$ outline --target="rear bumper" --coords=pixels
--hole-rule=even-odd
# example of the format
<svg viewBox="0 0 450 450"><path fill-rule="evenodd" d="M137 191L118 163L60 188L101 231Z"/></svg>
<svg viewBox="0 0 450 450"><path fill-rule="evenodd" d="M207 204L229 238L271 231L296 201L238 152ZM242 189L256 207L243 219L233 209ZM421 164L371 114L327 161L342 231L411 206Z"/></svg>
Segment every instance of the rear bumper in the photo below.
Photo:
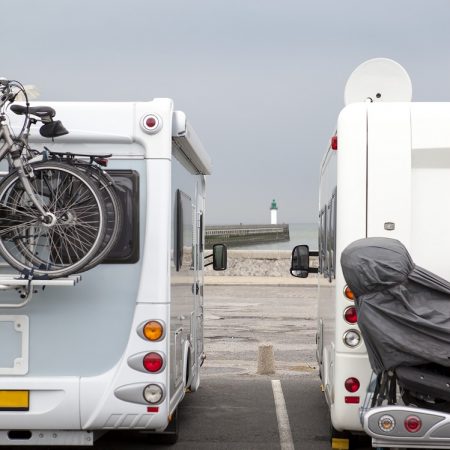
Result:
<svg viewBox="0 0 450 450"><path fill-rule="evenodd" d="M90 432L80 431L43 430L36 430L20 431L15 430L11 431L0 431L0 446L76 446L94 446L94 434Z"/></svg>
<svg viewBox="0 0 450 450"><path fill-rule="evenodd" d="M2 430L37 429L51 429L69 430L80 429L80 383L78 377L56 377L37 378L1 377L1 389L24 390L29 390L29 410L21 412L15 411L0 411L0 426Z"/></svg>
<svg viewBox="0 0 450 450"><path fill-rule="evenodd" d="M156 410L149 411L148 405L122 400L116 396L114 392L117 386L112 382L114 369L96 377L26 377L22 378L14 377L1 377L1 390L29 390L29 411L0 410L0 433L15 430L26 430L30 431L41 430L89 431L121 429L152 430L163 430L168 424L168 398L158 405ZM147 384L148 380L143 376L135 379L138 385ZM2 440L0 435L0 445L4 445ZM120 385L125 383L119 379ZM45 440L39 439L40 443Z"/></svg>
<svg viewBox="0 0 450 450"><path fill-rule="evenodd" d="M437 449L450 449L450 414L431 410L401 406L385 406L370 409L364 416L364 429L366 433L372 437L372 446L377 447L420 448L424 449L428 448ZM404 424L406 418L412 415L418 417L422 423L421 428L416 432L412 433L407 431ZM390 431L382 431L378 424L380 420L384 416L389 416L393 418L395 422L394 428Z"/></svg>

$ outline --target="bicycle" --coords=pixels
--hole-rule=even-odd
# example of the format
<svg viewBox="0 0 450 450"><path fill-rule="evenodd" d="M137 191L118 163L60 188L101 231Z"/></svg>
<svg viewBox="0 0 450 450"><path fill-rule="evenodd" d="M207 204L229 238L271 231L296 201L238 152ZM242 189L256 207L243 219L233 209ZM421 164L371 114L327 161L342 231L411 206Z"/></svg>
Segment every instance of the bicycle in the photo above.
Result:
<svg viewBox="0 0 450 450"><path fill-rule="evenodd" d="M66 152L55 152L43 147L48 153L48 157L54 160L64 162L76 167L86 173L90 178L94 180L102 195L106 211L106 227L104 239L96 256L82 268L83 272L91 269L101 262L110 252L116 243L122 228L123 219L123 215L121 203L118 193L116 191L113 179L102 167L105 167L111 154L99 155L92 155L78 154Z"/></svg>
<svg viewBox="0 0 450 450"><path fill-rule="evenodd" d="M28 141L31 125L41 122L40 132L43 137L54 138L68 133L60 121L53 120L55 113L54 108L42 106L31 107L22 84L16 81L1 78L0 83L0 142L4 142L0 149L0 161L7 158L9 165L9 173L0 183L0 254L10 265L29 277L56 278L66 276L80 271L95 258L104 242L107 220L107 214L102 193L88 174L74 166L58 161L44 161L42 155L37 155L29 148ZM12 112L25 116L23 127L16 137L9 124L6 110L9 105ZM12 105L18 93L22 92L25 97L25 105Z"/></svg>

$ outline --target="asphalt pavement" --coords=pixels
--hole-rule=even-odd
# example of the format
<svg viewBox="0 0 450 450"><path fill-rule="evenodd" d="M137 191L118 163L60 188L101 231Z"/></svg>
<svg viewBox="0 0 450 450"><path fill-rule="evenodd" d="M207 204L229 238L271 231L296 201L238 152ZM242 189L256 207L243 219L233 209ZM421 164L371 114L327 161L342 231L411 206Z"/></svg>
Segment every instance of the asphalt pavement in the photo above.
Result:
<svg viewBox="0 0 450 450"><path fill-rule="evenodd" d="M197 392L187 394L179 409L179 438L177 443L171 447L175 450L251 450L255 449L268 450L294 449L299 450L330 450L329 435L330 426L328 412L321 390L315 359L316 302L314 286L278 285L274 279L262 284L252 285L210 284L205 287L205 323L204 329L206 360L201 372L201 386ZM166 448L153 437L143 436L131 438L130 433L107 433L96 444L96 448L114 450L151 448L157 450ZM257 375L258 346L265 343L271 343L274 351L275 373L268 375ZM285 419L291 433L281 445L282 436L286 437L286 423L280 427L277 411L272 381L279 379L285 406Z"/></svg>
<svg viewBox="0 0 450 450"><path fill-rule="evenodd" d="M246 377L238 376L231 379L219 377L209 377L204 380L199 391L186 396L179 410L179 438L177 443L169 448L176 450L281 450L280 440L270 376L252 376ZM294 445L296 450L330 450L328 439L329 422L324 401L316 377L308 375L300 378L281 380ZM106 435L96 443L96 448L115 450L140 450L146 448L161 450L167 447L158 443L158 440L147 436L134 436L132 439L129 432L114 432Z"/></svg>

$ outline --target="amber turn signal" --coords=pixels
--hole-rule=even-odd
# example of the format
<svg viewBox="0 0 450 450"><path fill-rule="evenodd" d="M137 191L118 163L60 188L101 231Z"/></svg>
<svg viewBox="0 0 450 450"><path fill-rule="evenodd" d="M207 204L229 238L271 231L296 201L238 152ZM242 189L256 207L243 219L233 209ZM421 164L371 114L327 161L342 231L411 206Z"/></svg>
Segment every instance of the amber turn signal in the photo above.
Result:
<svg viewBox="0 0 450 450"><path fill-rule="evenodd" d="M346 298L350 300L354 300L355 299L355 295L354 294L348 286L346 285L344 289L344 294Z"/></svg>
<svg viewBox="0 0 450 450"><path fill-rule="evenodd" d="M163 332L164 332L163 326L160 322L156 321L150 321L146 323L145 324L143 328L143 333L146 339L150 340L151 341L155 341L159 340L163 336Z"/></svg>

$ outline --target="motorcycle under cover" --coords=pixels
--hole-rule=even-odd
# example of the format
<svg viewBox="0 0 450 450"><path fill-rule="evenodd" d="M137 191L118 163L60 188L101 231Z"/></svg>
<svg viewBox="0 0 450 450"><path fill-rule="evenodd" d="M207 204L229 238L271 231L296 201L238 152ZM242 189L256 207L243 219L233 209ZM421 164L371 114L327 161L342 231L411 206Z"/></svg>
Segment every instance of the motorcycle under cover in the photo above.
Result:
<svg viewBox="0 0 450 450"><path fill-rule="evenodd" d="M355 301L358 317L358 323L366 345L371 366L376 373L402 366L413 366L432 362L450 368L450 283L425 269L415 265L403 244L398 240L380 237L357 240L348 246L341 255L341 264L345 280L356 297Z"/></svg>

